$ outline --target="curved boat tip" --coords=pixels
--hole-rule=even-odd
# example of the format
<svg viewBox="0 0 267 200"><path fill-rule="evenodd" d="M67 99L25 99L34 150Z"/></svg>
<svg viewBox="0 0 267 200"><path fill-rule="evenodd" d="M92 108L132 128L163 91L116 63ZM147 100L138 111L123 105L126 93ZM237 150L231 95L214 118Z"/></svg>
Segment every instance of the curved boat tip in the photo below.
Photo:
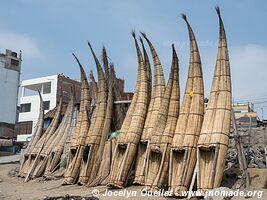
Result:
<svg viewBox="0 0 267 200"><path fill-rule="evenodd" d="M108 80L110 76L109 69L109 65L108 58L105 46L103 46L102 51L102 58L105 74L105 76L108 83Z"/></svg>
<svg viewBox="0 0 267 200"><path fill-rule="evenodd" d="M89 41L88 40L88 45L94 58L96 64L98 75L99 80L100 80L104 79L104 75L103 70L97 57Z"/></svg>
<svg viewBox="0 0 267 200"><path fill-rule="evenodd" d="M222 38L226 40L226 36L223 22L221 15L221 12L219 6L216 6L215 9L217 13L219 20L220 31L219 29L220 33L220 39L222 39Z"/></svg>
<svg viewBox="0 0 267 200"><path fill-rule="evenodd" d="M82 80L83 80L87 79L85 71L82 65L77 57L73 52L72 54L77 62L79 66L82 78Z"/></svg>

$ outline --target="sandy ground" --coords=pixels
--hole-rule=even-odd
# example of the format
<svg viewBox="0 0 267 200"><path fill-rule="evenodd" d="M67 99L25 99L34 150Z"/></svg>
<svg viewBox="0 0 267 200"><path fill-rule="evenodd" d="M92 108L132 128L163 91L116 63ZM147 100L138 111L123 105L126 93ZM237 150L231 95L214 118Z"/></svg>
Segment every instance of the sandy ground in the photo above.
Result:
<svg viewBox="0 0 267 200"><path fill-rule="evenodd" d="M100 199L108 199L112 200L119 199L125 199L125 197L119 196L119 191L121 195L127 195L127 193L131 196L127 199L149 199L147 200L154 199L160 200L163 199L175 199L173 198L160 197L150 196L142 196L141 194L142 186L134 186L128 187L124 190L108 190L111 196L104 196L106 192L107 188L105 186L101 186L92 188L81 186L74 185L62 186L62 179L60 180L42 181L44 180L32 180L26 183L23 182L23 179L16 177L10 177L8 174L9 171L19 166L19 164L2 164L0 167L0 199L7 200L15 200L19 199L24 200L33 200L42 199L47 196L52 197L60 196L64 196L67 194L71 195L84 196L92 196L92 193L100 193L96 196ZM263 193L262 199L267 199L267 190L265 189ZM234 197L233 200L240 200L245 199L244 197ZM255 197L249 199L259 199Z"/></svg>
<svg viewBox="0 0 267 200"><path fill-rule="evenodd" d="M19 164L2 164L0 167L0 199L9 200L15 200L19 199L24 200L33 200L42 199L47 196L51 197L60 196L64 196L67 194L71 195L84 196L92 196L92 192L97 193L99 192L98 199L124 199L124 197L119 197L118 194L119 191L124 195L124 190L110 190L110 194L112 191L112 196L106 197L104 196L106 191L107 187L103 186L93 187L95 188L90 188L83 186L73 185L61 186L62 180L58 180L44 181L36 180L32 180L26 183L23 182L24 179L16 177L10 177L8 174L9 171L14 168L19 166ZM131 199L140 199L141 195L141 191L143 187L139 186L132 186L127 188L127 192L131 192ZM142 197L142 199L155 199L155 197ZM167 198L161 197L157 197L158 200ZM136 196L134 194L136 191Z"/></svg>

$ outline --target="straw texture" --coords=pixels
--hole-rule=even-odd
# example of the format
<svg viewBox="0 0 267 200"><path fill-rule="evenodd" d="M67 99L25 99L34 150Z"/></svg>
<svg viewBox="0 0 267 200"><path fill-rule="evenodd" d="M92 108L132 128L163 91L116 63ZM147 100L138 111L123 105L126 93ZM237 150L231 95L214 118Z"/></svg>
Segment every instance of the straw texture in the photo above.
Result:
<svg viewBox="0 0 267 200"><path fill-rule="evenodd" d="M71 184L75 183L79 175L80 167L84 152L85 146L85 142L89 126L88 112L87 112L89 108L91 103L91 99L89 91L89 86L85 72L77 57L73 54L80 68L82 85L81 90L80 109L77 117L77 121L74 132L71 139L71 143L69 155L68 159L68 164L64 175L64 179L63 184Z"/></svg>
<svg viewBox="0 0 267 200"><path fill-rule="evenodd" d="M60 162L61 156L63 152L67 137L69 133L71 126L72 117L74 109L74 99L73 95L72 95L67 107L64 117L58 128L55 133L55 137L53 140L53 145L47 157L48 157L47 165L44 173L46 176L51 174L52 173L57 169Z"/></svg>
<svg viewBox="0 0 267 200"><path fill-rule="evenodd" d="M198 155L198 182L197 186L199 190L207 190L211 188L215 188L220 186L224 168L226 154L228 146L231 117L231 103L232 98L231 93L231 86L230 67L229 60L226 37L224 27L219 8L216 8L219 19L219 25L220 29L219 34L219 42L216 65L208 104L204 117L204 119L200 135L197 147Z"/></svg>
<svg viewBox="0 0 267 200"><path fill-rule="evenodd" d="M169 189L173 195L177 196L181 196L183 194L182 191L187 191L191 181L196 161L196 147L202 124L204 112L204 88L202 72L201 62L198 48L196 40L192 29L185 15L183 15L183 18L186 22L189 34L190 44L190 56L188 76L184 95L183 100L180 111L179 119L178 119L171 147L170 159L169 176Z"/></svg>
<svg viewBox="0 0 267 200"><path fill-rule="evenodd" d="M32 135L32 138L29 143L25 151L24 156L20 169L19 176L24 177L25 177L30 169L31 163L31 154L36 144L41 137L43 132L44 114L43 100L40 93L39 91L40 102L40 106L38 120L35 127Z"/></svg>
<svg viewBox="0 0 267 200"><path fill-rule="evenodd" d="M91 69L90 74L90 87L89 85L90 91L89 89L92 101L92 102L93 107L96 103L97 99L97 89L98 91L97 83L94 77L93 71Z"/></svg>
<svg viewBox="0 0 267 200"><path fill-rule="evenodd" d="M178 65L178 58L173 44L172 46L172 52L173 54L171 70L166 88L165 89L164 95L161 106L159 110L157 122L153 129L152 133L151 140L148 146L145 179L146 190L154 189L158 189L163 187L167 180L169 159L170 146L175 129L178 117L179 111L179 106L180 90L179 86Z"/></svg>
<svg viewBox="0 0 267 200"><path fill-rule="evenodd" d="M127 184L127 180L130 172L133 165L137 150L137 146L141 137L142 131L144 126L147 109L148 86L148 82L146 69L144 65L143 58L136 39L134 31L132 35L133 35L137 52L138 62L138 76L136 92L134 95L130 108L127 113L126 118L124 122L122 127L122 131L119 139L116 145L115 150L114 156L112 164L110 178L107 186L118 188L122 188Z"/></svg>
<svg viewBox="0 0 267 200"><path fill-rule="evenodd" d="M35 146L33 151L32 154L33 162L31 163L36 163L35 166L32 166L30 174L32 178L38 177L42 175L45 169L45 167L47 163L47 156L48 154L51 150L52 145L56 129L57 129L61 115L62 104L63 100L61 96L59 103L57 107L56 113L51 123L45 132ZM40 154L39 155L39 156L36 155Z"/></svg>
<svg viewBox="0 0 267 200"><path fill-rule="evenodd" d="M100 142L98 150L96 156L93 166L92 170L90 173L90 175L88 183L91 187L92 186L98 183L96 183L90 184L94 181L95 181L97 175L101 177L101 171L105 171L105 169L100 170L100 172L99 171L102 159L105 146L105 142L106 143L108 139L108 135L111 129L112 118L113 110L113 95L114 77L115 71L114 66L111 65L110 67L110 71L106 72L105 76L110 78L106 80L108 84L108 95L106 111L105 116L104 126L102 130ZM98 171L100 174L98 175ZM105 56L107 55L102 55Z"/></svg>
<svg viewBox="0 0 267 200"><path fill-rule="evenodd" d="M164 76L160 60L153 46L153 45L147 37L145 33L142 33L142 35L148 43L153 58L154 68L154 80L151 97L145 123L140 142L138 149L136 165L136 171L134 183L144 185L145 181L144 173L145 163L147 151L147 147L150 140L153 129L156 125L159 114L159 110L161 106L165 88L165 83ZM143 44L143 48L145 59L147 64L146 68L148 72L147 71L147 76L148 80L152 80L151 79L151 73L148 57ZM152 90L151 89L151 81L148 84L148 91ZM148 97L149 98L150 94Z"/></svg>
<svg viewBox="0 0 267 200"><path fill-rule="evenodd" d="M81 184L88 184L86 183L93 181L90 177L97 154L99 146L101 142L102 137L102 132L104 127L106 111L107 107L107 82L106 82L103 70L100 64L98 59L95 54L89 42L88 43L88 44L95 61L98 75L98 93L96 107L91 120L91 125L87 134L86 140L86 144L85 148L86 154L84 154L83 158L81 161L81 168L78 183Z"/></svg>

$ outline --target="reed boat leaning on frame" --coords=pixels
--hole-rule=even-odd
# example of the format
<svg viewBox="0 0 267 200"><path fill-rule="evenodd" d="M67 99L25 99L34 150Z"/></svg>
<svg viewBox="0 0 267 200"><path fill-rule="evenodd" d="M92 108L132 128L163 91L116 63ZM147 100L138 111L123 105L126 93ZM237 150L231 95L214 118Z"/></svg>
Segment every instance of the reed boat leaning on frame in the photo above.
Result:
<svg viewBox="0 0 267 200"><path fill-rule="evenodd" d="M208 104L206 110L202 127L197 147L198 159L197 187L199 191L205 191L209 189L219 187L221 183L222 178L225 165L225 159L228 147L231 118L231 108L232 104L231 91L231 86L230 67L229 60L226 37L224 27L218 6L216 9L219 20L219 44L218 48L216 65Z"/></svg>
<svg viewBox="0 0 267 200"><path fill-rule="evenodd" d="M196 149L199 136L203 120L204 110L204 88L202 72L201 61L197 44L193 31L185 15L182 16L186 23L188 28L190 43L190 57L188 75L185 91L182 104L173 139L170 152L169 179L169 189L173 196L181 196L183 193L183 191L187 191L191 181L195 165L197 158L197 154Z"/></svg>
<svg viewBox="0 0 267 200"><path fill-rule="evenodd" d="M147 147L148 147L153 129L156 125L160 107L161 106L165 88L165 83L163 71L161 63L157 54L151 42L147 37L145 33L142 33L142 35L148 43L153 58L154 66L154 80L151 97L144 127L138 147L138 150L136 164L136 170L134 183L136 184L145 185L145 167L147 155ZM151 91L151 73L149 61L148 57L143 44L142 39L141 41L143 48L146 67L147 71L148 83L148 90Z"/></svg>
<svg viewBox="0 0 267 200"><path fill-rule="evenodd" d="M61 115L62 104L63 102L63 98L61 95L60 100L60 101L57 107L55 116L54 117L51 123L36 145L32 153L33 156L32 156L35 160L30 173L30 177L35 178L35 177L39 177L43 175L47 162L47 156L51 149L54 143L55 133L58 126Z"/></svg>
<svg viewBox="0 0 267 200"><path fill-rule="evenodd" d="M55 133L55 137L54 140L53 145L50 152L47 154L48 159L44 175L49 175L54 172L57 168L59 163L60 163L61 156L63 152L65 143L70 130L74 107L74 97L73 94L70 98L64 117L58 128Z"/></svg>
<svg viewBox="0 0 267 200"><path fill-rule="evenodd" d="M31 162L31 154L36 144L41 137L43 132L44 114L44 109L43 100L41 95L39 91L38 90L40 101L40 106L38 120L34 128L34 129L31 140L29 142L24 154L22 163L20 169L19 176L24 177L25 177L30 169L29 169L31 165L30 160Z"/></svg>
<svg viewBox="0 0 267 200"><path fill-rule="evenodd" d="M80 172L80 169L81 161L83 158L85 147L85 143L90 123L89 124L88 111L91 104L91 98L89 94L89 86L85 72L82 66L76 56L73 54L80 68L81 76L81 80L82 84L81 88L81 92L80 107L79 112L77 117L77 121L73 135L72 135L69 155L68 160L68 164L65 171L63 184L73 184L76 182Z"/></svg>
<svg viewBox="0 0 267 200"><path fill-rule="evenodd" d="M111 154L111 145L112 145L108 140L108 135L111 129L112 116L113 112L113 103L114 105L113 96L113 90L114 84L115 70L113 65L111 65L110 68L110 73L109 70L105 74L107 79L108 87L108 96L106 113L104 125L102 132L101 139L98 150L96 156L92 171L91 170L90 178L88 182L88 186L94 186L100 184L109 174L110 166L105 165L105 162L102 162L102 159L106 160L105 159L107 155L105 154Z"/></svg>
<svg viewBox="0 0 267 200"><path fill-rule="evenodd" d="M136 154L138 145L142 132L144 126L147 109L148 85L148 81L146 69L144 65L142 55L137 42L134 31L132 35L133 35L137 52L138 62L138 77L136 86L136 90L134 96L127 114L122 126L121 133L116 145L112 164L110 177L108 183L108 187L119 188L123 188L127 184L127 180L129 176Z"/></svg>
<svg viewBox="0 0 267 200"><path fill-rule="evenodd" d="M85 153L82 160L81 161L81 168L78 183L81 184L87 184L87 183L92 181L92 179L91 175L95 176L95 173L92 174L93 167L95 162L98 150L99 149L102 138L102 132L104 127L107 105L107 82L106 82L102 67L101 66L98 59L95 54L89 42L88 43L88 44L93 55L96 65L98 76L98 86L97 99L95 111L92 117L91 121L91 125L88 131L86 139L85 148Z"/></svg>
<svg viewBox="0 0 267 200"><path fill-rule="evenodd" d="M163 187L167 182L168 169L170 148L178 117L179 113L179 106L180 90L179 86L178 65L178 58L173 44L172 47L172 54L173 54L171 70L166 88L165 89L164 95L161 106L159 110L157 122L153 129L152 133L151 140L148 146L146 162L145 179L146 190L157 190Z"/></svg>

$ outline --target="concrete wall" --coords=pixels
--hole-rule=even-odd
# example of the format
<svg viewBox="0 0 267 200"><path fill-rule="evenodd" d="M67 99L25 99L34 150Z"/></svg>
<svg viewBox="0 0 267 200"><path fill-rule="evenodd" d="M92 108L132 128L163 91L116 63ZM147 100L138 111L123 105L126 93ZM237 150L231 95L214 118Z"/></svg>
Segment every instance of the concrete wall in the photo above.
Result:
<svg viewBox="0 0 267 200"><path fill-rule="evenodd" d="M18 89L19 85L19 81L20 73L17 71L12 70L4 68L0 66L0 97L1 101L0 106L0 122L10 123L11 124L15 124L16 120L17 112Z"/></svg>

